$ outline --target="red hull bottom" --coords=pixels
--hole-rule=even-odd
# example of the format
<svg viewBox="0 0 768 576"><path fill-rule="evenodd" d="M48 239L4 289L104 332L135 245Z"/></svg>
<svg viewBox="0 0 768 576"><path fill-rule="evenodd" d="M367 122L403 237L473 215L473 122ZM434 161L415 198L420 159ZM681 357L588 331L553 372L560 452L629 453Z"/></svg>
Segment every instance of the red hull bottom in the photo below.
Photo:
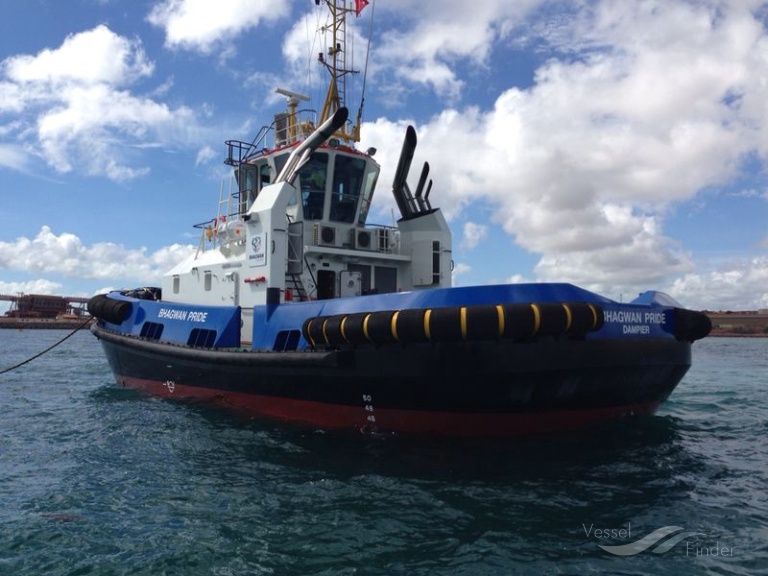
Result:
<svg viewBox="0 0 768 576"><path fill-rule="evenodd" d="M130 377L121 376L116 379L119 385L137 389L158 397L208 403L241 412L268 417L273 419L315 426L326 429L349 429L384 433L393 432L455 436L510 436L547 433L581 428L620 417L655 413L662 402L575 410L566 410L530 413L471 413L392 409L380 409L371 404L356 406L333 404L186 386Z"/></svg>

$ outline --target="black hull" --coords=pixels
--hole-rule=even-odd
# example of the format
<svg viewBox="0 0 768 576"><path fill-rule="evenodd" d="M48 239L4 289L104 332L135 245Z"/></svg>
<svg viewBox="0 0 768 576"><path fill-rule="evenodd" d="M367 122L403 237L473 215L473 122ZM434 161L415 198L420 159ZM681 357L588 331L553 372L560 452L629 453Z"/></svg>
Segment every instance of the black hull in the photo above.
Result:
<svg viewBox="0 0 768 576"><path fill-rule="evenodd" d="M425 432L456 434L512 434L565 429L630 413L652 413L668 397L690 367L690 344L671 339L623 339L565 340L543 339L528 343L500 342L363 347L352 350L293 352L260 352L205 350L158 343L120 335L94 325L93 332L100 339L118 383L165 397L208 400L254 413L330 428L369 428L382 431Z"/></svg>

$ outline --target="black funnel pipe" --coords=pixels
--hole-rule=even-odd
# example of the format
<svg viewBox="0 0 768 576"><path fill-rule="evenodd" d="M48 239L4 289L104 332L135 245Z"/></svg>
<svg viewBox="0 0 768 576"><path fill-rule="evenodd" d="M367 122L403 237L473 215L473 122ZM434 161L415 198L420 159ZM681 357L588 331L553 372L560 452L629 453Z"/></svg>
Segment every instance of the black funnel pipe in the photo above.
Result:
<svg viewBox="0 0 768 576"><path fill-rule="evenodd" d="M432 180L430 180L427 186L427 188L426 192L424 196L424 202L428 211L433 209L432 208L431 204L429 201L429 197L432 187Z"/></svg>
<svg viewBox="0 0 768 576"><path fill-rule="evenodd" d="M426 182L429 172L429 164L425 161L420 177L415 194L415 198L418 205L418 208L420 213L428 210L425 200L422 196Z"/></svg>
<svg viewBox="0 0 768 576"><path fill-rule="evenodd" d="M407 128L398 164L393 182L393 194L399 209L403 218L408 219L413 216L409 194L406 181L417 143L417 139L415 129L410 124Z"/></svg>

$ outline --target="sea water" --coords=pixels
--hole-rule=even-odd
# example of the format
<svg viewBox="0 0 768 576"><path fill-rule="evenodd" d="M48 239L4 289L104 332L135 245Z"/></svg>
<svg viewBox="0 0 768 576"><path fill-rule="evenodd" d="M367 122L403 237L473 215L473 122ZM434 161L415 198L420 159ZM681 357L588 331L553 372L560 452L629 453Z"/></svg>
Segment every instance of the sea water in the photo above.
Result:
<svg viewBox="0 0 768 576"><path fill-rule="evenodd" d="M0 575L103 575L122 574L300 575L717 574L768 574L768 339L708 339L694 344L694 366L656 416L628 419L581 432L520 439L473 440L365 436L355 433L330 433L239 416L216 408L161 400L116 387L97 340L84 330L33 362L0 376ZM0 331L0 370L29 358L67 335L59 331Z"/></svg>

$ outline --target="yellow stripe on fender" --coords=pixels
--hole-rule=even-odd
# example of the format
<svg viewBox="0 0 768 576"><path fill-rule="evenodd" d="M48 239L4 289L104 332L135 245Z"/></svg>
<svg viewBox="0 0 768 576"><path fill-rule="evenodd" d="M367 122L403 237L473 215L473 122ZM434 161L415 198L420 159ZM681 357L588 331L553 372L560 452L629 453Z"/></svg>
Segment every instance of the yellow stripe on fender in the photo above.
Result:
<svg viewBox="0 0 768 576"><path fill-rule="evenodd" d="M495 306L497 312L498 322L498 332L499 338L503 336L505 328L505 316L503 307L500 304Z"/></svg>
<svg viewBox="0 0 768 576"><path fill-rule="evenodd" d="M427 339L427 340L431 340L430 325L431 309L427 309L425 312L423 322L424 333Z"/></svg>
<svg viewBox="0 0 768 576"><path fill-rule="evenodd" d="M467 337L467 320L466 307L460 307L460 324L462 340L466 341Z"/></svg>
<svg viewBox="0 0 768 576"><path fill-rule="evenodd" d="M594 330L597 326L598 322L598 316L597 311L593 305L592 304L588 304L588 306L591 312L592 312L593 320L590 330Z"/></svg>
<svg viewBox="0 0 768 576"><path fill-rule="evenodd" d="M535 304L530 304L534 314L534 327L531 336L535 335L539 330L541 323L541 313L539 307Z"/></svg>
<svg viewBox="0 0 768 576"><path fill-rule="evenodd" d="M346 316L341 320L340 325L340 332L343 339L347 342L349 342L349 340L346 335L345 332L345 324L347 320L347 316Z"/></svg>
<svg viewBox="0 0 768 576"><path fill-rule="evenodd" d="M311 335L311 327L315 319L313 317L307 324L307 336L309 340L310 344L313 348L317 345Z"/></svg>
<svg viewBox="0 0 768 576"><path fill-rule="evenodd" d="M397 332L397 319L399 314L399 310L393 314L393 315L391 319L391 333L393 337L396 341L399 340Z"/></svg>
<svg viewBox="0 0 768 576"><path fill-rule="evenodd" d="M370 313L365 316L362 326L363 330L363 333L365 337L368 341L372 342L372 341L369 336L368 331L368 323L371 315Z"/></svg>
<svg viewBox="0 0 768 576"><path fill-rule="evenodd" d="M327 318L323 321L322 328L322 333L326 344L330 343L326 332L326 328L328 320L328 318Z"/></svg>
<svg viewBox="0 0 768 576"><path fill-rule="evenodd" d="M573 318L571 310L568 304L563 303L561 304L565 311L567 320L566 325L564 332L566 332L571 328L572 324L572 320Z"/></svg>

